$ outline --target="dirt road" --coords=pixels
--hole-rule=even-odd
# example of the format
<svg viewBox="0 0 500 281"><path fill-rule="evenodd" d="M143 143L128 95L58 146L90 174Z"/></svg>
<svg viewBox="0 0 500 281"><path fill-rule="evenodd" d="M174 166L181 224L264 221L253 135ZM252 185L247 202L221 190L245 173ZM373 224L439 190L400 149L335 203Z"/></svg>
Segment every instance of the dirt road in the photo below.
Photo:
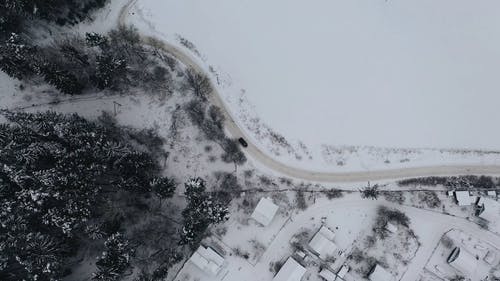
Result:
<svg viewBox="0 0 500 281"><path fill-rule="evenodd" d="M392 179L396 179L427 176L441 176L470 174L483 175L500 175L500 166L494 165L460 165L417 167L386 170L382 170L351 172L319 172L293 167L276 160L271 156L263 152L258 146L253 143L249 142L248 147L244 149L247 156L258 162L272 171L285 176L312 181L323 182L361 182ZM247 141L252 139L246 135L245 129L241 129L235 121L237 119L231 114L217 89L216 85L211 82L213 91L209 98L211 103L221 108L225 115L226 119L225 127L229 135L236 138L243 136ZM156 42L160 42L160 48L164 51L171 54L184 64L201 73L205 73L205 70L197 63L195 59L177 47L159 38L148 36L142 36L143 42L148 43L154 38ZM125 24L131 8L138 0L131 0L121 9L118 21L119 26Z"/></svg>

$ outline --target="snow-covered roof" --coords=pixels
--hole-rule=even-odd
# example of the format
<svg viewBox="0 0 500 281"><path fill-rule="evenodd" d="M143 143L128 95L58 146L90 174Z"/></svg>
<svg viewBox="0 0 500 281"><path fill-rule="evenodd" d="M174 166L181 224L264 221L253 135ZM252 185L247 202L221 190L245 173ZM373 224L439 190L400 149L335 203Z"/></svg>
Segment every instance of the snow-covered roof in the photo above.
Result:
<svg viewBox="0 0 500 281"><path fill-rule="evenodd" d="M260 200L251 216L254 219L261 224L265 226L269 225L272 220L274 217L279 207L273 203L272 199L265 197Z"/></svg>
<svg viewBox="0 0 500 281"><path fill-rule="evenodd" d="M289 257L285 263L281 268L277 274L273 279L273 281L300 281L305 273L306 269L296 261L293 258Z"/></svg>
<svg viewBox="0 0 500 281"><path fill-rule="evenodd" d="M327 269L323 269L319 272L319 276L325 280L328 281L335 281L337 276L336 274L335 274L331 271Z"/></svg>
<svg viewBox="0 0 500 281"><path fill-rule="evenodd" d="M393 233L397 232L398 228L396 225L389 222L388 221L385 228L392 233Z"/></svg>
<svg viewBox="0 0 500 281"><path fill-rule="evenodd" d="M490 198L482 197L481 204L479 205L483 208L481 212L478 216L488 221L493 222L499 220L500 216L500 202Z"/></svg>
<svg viewBox="0 0 500 281"><path fill-rule="evenodd" d="M192 263L205 272L212 275L216 275L222 267L224 262L224 258L214 251L213 248L200 246L193 254L190 259Z"/></svg>
<svg viewBox="0 0 500 281"><path fill-rule="evenodd" d="M455 195L457 202L459 206L464 206L471 205L472 203L472 199L468 191L455 191Z"/></svg>
<svg viewBox="0 0 500 281"><path fill-rule="evenodd" d="M369 280L374 281L393 281L394 279L394 277L382 267L377 264L372 271L369 276Z"/></svg>
<svg viewBox="0 0 500 281"><path fill-rule="evenodd" d="M325 259L329 256L334 254L337 247L333 241L332 241L335 235L332 231L325 226L322 226L318 232L314 236L309 243L309 246L313 252L317 254L321 258Z"/></svg>
<svg viewBox="0 0 500 281"><path fill-rule="evenodd" d="M450 265L458 271L466 276L467 276L471 277L475 275L476 270L478 266L478 260L471 254L467 251L458 247L453 250L452 255L454 256L451 260L448 261Z"/></svg>
<svg viewBox="0 0 500 281"><path fill-rule="evenodd" d="M349 266L345 265L343 265L337 273L337 276L343 279L348 272L349 270Z"/></svg>

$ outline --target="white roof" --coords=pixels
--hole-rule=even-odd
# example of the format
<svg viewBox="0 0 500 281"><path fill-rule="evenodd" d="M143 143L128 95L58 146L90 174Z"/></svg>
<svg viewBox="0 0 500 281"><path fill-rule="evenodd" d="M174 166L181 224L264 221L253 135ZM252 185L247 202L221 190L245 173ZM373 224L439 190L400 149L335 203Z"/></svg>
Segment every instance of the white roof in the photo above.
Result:
<svg viewBox="0 0 500 281"><path fill-rule="evenodd" d="M369 276L369 280L374 281L393 281L394 279L394 277L382 267L377 264L372 272Z"/></svg>
<svg viewBox="0 0 500 281"><path fill-rule="evenodd" d="M305 273L306 269L296 261L293 258L289 257L285 263L281 268L277 274L273 279L273 281L300 281Z"/></svg>
<svg viewBox="0 0 500 281"><path fill-rule="evenodd" d="M261 224L265 226L269 225L272 220L274 217L279 207L273 203L272 199L264 197L260 200L251 216L254 219Z"/></svg>
<svg viewBox="0 0 500 281"><path fill-rule="evenodd" d="M472 199L468 191L455 191L455 196L459 206L464 206L471 205L472 201Z"/></svg>
<svg viewBox="0 0 500 281"><path fill-rule="evenodd" d="M346 265L343 265L337 273L337 276L341 278L344 278L347 273L348 273L349 269L350 268Z"/></svg>
<svg viewBox="0 0 500 281"><path fill-rule="evenodd" d="M224 262L224 258L222 257L212 249L210 247L206 247L200 246L193 254L190 259L191 262L203 271L212 275L216 275L222 267Z"/></svg>
<svg viewBox="0 0 500 281"><path fill-rule="evenodd" d="M488 190L487 195L490 196L496 197L497 193L496 195L496 191L489 191Z"/></svg>
<svg viewBox="0 0 500 281"><path fill-rule="evenodd" d="M386 229L392 233L393 233L397 232L398 228L396 225L389 222L387 222L386 227Z"/></svg>
<svg viewBox="0 0 500 281"><path fill-rule="evenodd" d="M323 278L324 280L329 281L335 281L336 279L336 274L327 269L323 269L319 272L319 276Z"/></svg>
<svg viewBox="0 0 500 281"><path fill-rule="evenodd" d="M500 202L497 201L490 198L484 198L483 196L481 205L484 206L484 210L478 216L488 221L492 222L496 221L500 219Z"/></svg>
<svg viewBox="0 0 500 281"><path fill-rule="evenodd" d="M324 259L334 254L337 247L332 240L335 235L331 230L324 226L322 226L309 243L309 246L320 258Z"/></svg>
<svg viewBox="0 0 500 281"><path fill-rule="evenodd" d="M460 249L460 251L458 255L454 261L450 262L450 265L458 271L466 276L467 276L471 277L475 275L476 270L478 266L478 260L471 254L465 250L464 249Z"/></svg>

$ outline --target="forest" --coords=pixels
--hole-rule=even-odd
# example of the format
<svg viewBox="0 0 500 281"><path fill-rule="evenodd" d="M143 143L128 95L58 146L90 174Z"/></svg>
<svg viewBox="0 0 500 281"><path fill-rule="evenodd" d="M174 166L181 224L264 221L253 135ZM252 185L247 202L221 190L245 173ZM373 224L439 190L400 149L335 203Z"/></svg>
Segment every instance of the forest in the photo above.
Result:
<svg viewBox="0 0 500 281"><path fill-rule="evenodd" d="M161 280L168 274L169 268L198 246L210 225L225 221L231 196L227 193L208 192L206 180L198 177L187 178L180 182L165 176L166 170L161 163L168 153L165 149L165 140L152 129L138 129L118 125L114 117L107 113L95 118L85 118L76 114L65 114L49 111L33 113L0 108L0 260L0 280L62 280L73 274L74 265L81 261L85 252L99 252L92 280L120 280L125 276L136 276L135 280ZM127 94L136 91L157 95L168 95L175 91L173 84L173 70L177 62L154 47L154 42L144 42L133 27L120 26L104 34L89 32L84 35L61 33L60 28L71 30L72 26L83 21L91 21L94 13L109 1L103 0L7 0L0 3L0 70L25 84L36 85L49 84L63 96L85 95L98 92ZM192 102L185 109L192 122L209 139L218 143L224 150L223 160L228 163L240 164L247 161L236 141L225 136L223 127L224 117L217 107L209 106L207 100L211 87L207 77L187 68L182 78L183 89L193 95ZM184 184L182 210L173 204L176 188ZM169 214L170 206L178 211Z"/></svg>

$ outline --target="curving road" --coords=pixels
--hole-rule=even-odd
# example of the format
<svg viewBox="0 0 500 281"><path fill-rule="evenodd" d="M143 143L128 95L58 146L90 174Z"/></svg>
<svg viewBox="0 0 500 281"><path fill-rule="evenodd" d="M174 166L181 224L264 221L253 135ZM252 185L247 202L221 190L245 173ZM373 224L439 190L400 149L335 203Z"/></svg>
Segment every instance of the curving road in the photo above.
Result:
<svg viewBox="0 0 500 281"><path fill-rule="evenodd" d="M429 176L445 176L469 174L483 175L500 175L500 165L451 165L420 167L394 169L388 170L361 171L357 172L319 172L293 167L278 161L262 151L258 146L250 142L245 150L246 154L253 159L273 171L289 177L320 182L361 182L374 180L398 179L403 178ZM219 93L216 86L211 81L213 92L209 97L210 102L221 108L226 118L226 129L231 136L236 137L242 137L248 140L252 139L246 134L245 130L240 128L234 120L236 120L226 106ZM196 60L177 47L165 41L155 37L142 35L141 37L146 44L152 39L160 43L160 46L155 46L166 52L171 54L184 64L201 73L205 73L205 70L199 66ZM130 9L138 0L130 0L121 9L118 19L118 25L125 25Z"/></svg>

